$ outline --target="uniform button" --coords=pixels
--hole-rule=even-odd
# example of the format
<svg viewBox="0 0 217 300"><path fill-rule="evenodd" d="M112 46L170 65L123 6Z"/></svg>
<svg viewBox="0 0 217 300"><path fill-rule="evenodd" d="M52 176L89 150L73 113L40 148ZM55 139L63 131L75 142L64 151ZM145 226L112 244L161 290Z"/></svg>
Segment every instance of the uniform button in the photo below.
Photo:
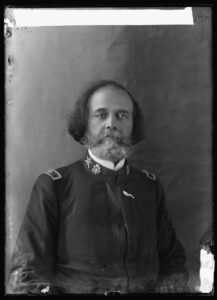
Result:
<svg viewBox="0 0 217 300"><path fill-rule="evenodd" d="M113 296L114 294L114 296L117 295L121 295L121 292L119 291L106 291L105 294L106 295L110 296L109 295Z"/></svg>

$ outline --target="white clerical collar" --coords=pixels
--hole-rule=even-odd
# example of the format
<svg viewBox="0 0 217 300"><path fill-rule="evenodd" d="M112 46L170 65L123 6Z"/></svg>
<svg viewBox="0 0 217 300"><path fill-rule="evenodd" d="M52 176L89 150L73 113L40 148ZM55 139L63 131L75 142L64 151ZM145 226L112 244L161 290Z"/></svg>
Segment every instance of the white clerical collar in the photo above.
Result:
<svg viewBox="0 0 217 300"><path fill-rule="evenodd" d="M88 151L88 152L91 157L98 163L103 166L109 169L116 171L120 170L124 165L125 161L125 158L124 158L115 165L114 162L109 161L107 160L101 159L95 156L89 148Z"/></svg>

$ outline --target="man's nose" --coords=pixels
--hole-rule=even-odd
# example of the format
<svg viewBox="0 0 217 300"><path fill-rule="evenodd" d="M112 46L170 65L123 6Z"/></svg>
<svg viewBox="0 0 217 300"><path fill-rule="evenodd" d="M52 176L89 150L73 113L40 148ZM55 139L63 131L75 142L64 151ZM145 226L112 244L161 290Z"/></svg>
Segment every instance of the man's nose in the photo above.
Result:
<svg viewBox="0 0 217 300"><path fill-rule="evenodd" d="M106 129L109 129L113 128L117 129L117 122L115 118L115 116L111 115L107 118L106 123Z"/></svg>

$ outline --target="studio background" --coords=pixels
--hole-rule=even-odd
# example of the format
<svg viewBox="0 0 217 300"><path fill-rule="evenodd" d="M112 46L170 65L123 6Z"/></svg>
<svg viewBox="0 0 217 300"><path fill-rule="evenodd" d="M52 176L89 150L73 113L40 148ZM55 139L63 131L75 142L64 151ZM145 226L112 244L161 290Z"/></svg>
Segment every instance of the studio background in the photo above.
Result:
<svg viewBox="0 0 217 300"><path fill-rule="evenodd" d="M187 263L190 273L190 285L192 292L199 283L199 241L212 222L211 133L212 97L211 64L211 12L209 8L193 8L195 25L155 26L90 26L13 28L11 36L6 39L6 227L6 275L9 261L34 182L41 173L70 163L82 157L85 152L84 148L73 140L67 133L67 117L79 95L89 82L100 79L111 79L119 82L129 89L139 103L145 118L145 139L137 147L129 162L140 169L146 169L158 175L163 183L166 195L168 209L178 236L186 249Z"/></svg>

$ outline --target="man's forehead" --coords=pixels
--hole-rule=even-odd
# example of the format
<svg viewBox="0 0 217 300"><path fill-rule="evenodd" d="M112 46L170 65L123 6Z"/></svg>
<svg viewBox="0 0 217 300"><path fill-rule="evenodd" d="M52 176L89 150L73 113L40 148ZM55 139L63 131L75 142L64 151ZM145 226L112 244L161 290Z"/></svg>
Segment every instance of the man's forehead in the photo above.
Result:
<svg viewBox="0 0 217 300"><path fill-rule="evenodd" d="M133 105L131 97L129 96L127 92L122 89L116 87L110 86L105 86L107 87L103 87L98 90L91 96L89 100L89 106L91 111L96 110L100 108L115 109L124 109L130 111L134 110L133 109Z"/></svg>

